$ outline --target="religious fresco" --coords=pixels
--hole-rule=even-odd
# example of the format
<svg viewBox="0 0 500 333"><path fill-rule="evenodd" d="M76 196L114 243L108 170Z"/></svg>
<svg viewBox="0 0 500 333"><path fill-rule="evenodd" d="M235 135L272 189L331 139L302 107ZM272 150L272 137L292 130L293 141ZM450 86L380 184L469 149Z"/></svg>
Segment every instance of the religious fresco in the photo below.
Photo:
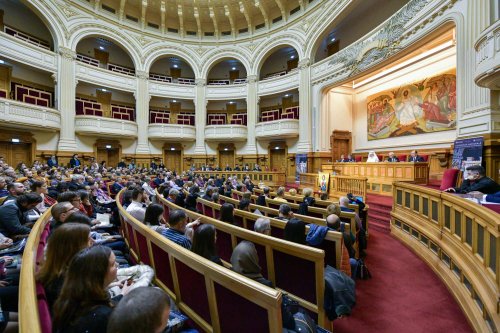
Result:
<svg viewBox="0 0 500 333"><path fill-rule="evenodd" d="M390 90L383 91L367 98L368 126L368 140L373 140L449 130L456 129L456 69L447 72Z"/></svg>

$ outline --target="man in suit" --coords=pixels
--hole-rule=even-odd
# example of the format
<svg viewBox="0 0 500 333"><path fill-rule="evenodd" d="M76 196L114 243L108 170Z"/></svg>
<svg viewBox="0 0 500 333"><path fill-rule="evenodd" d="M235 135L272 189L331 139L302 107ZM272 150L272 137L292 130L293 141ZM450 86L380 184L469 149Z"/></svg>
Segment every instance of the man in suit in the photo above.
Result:
<svg viewBox="0 0 500 333"><path fill-rule="evenodd" d="M258 164L255 164L253 171L262 171L262 170L259 166Z"/></svg>
<svg viewBox="0 0 500 333"><path fill-rule="evenodd" d="M228 163L225 168L225 171L232 171L232 169L229 165Z"/></svg>
<svg viewBox="0 0 500 333"><path fill-rule="evenodd" d="M80 167L81 163L79 159L78 158L78 154L74 154L72 158L70 160L70 167L73 168Z"/></svg>
<svg viewBox="0 0 500 333"><path fill-rule="evenodd" d="M158 167L154 160L150 163L150 168L154 170L156 170Z"/></svg>
<svg viewBox="0 0 500 333"><path fill-rule="evenodd" d="M250 171L250 169L248 165L249 164L245 164L244 168L243 166L243 171Z"/></svg>
<svg viewBox="0 0 500 333"><path fill-rule="evenodd" d="M468 173L467 177L462 183L460 187L446 189L445 191L454 192L464 194L475 191L481 192L485 194L493 194L500 191L500 185L493 180L485 176L485 170L482 166L478 165L474 165L466 168L466 170Z"/></svg>
<svg viewBox="0 0 500 333"><path fill-rule="evenodd" d="M347 159L343 153L340 158L337 162L350 162L348 158Z"/></svg>
<svg viewBox="0 0 500 333"><path fill-rule="evenodd" d="M240 171L241 170L238 164L237 163L234 169L234 171Z"/></svg>
<svg viewBox="0 0 500 333"><path fill-rule="evenodd" d="M399 162L398 156L397 158L392 151L391 153L390 151L388 158L387 157L387 162Z"/></svg>
<svg viewBox="0 0 500 333"><path fill-rule="evenodd" d="M424 159L420 156L419 156L417 151L415 150L410 153L410 158L409 156L408 162L424 162Z"/></svg>
<svg viewBox="0 0 500 333"><path fill-rule="evenodd" d="M58 164L57 159L55 155L52 155L49 159L47 163L49 167L49 168L58 167Z"/></svg>
<svg viewBox="0 0 500 333"><path fill-rule="evenodd" d="M126 168L127 165L126 164L124 160L123 159L118 163L117 167L120 168Z"/></svg>
<svg viewBox="0 0 500 333"><path fill-rule="evenodd" d="M492 194L488 194L483 197L483 200L488 202L499 203L500 203L500 191L497 192Z"/></svg>

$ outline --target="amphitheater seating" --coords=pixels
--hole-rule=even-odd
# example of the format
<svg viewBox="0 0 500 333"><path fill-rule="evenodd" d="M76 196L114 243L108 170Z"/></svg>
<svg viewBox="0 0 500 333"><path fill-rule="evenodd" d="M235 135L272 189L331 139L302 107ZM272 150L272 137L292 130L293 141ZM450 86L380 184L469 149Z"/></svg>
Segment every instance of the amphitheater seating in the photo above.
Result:
<svg viewBox="0 0 500 333"><path fill-rule="evenodd" d="M52 107L53 96L53 92L46 91L15 82L11 82L11 88L14 92L14 99L18 101L45 107Z"/></svg>
<svg viewBox="0 0 500 333"><path fill-rule="evenodd" d="M171 83L172 81L172 77L170 76L165 75L161 74L151 73L150 71L149 75L149 79L155 81Z"/></svg>
<svg viewBox="0 0 500 333"><path fill-rule="evenodd" d="M76 60L87 64L92 66L99 67L100 65L100 61L91 57L85 55L79 54L77 54Z"/></svg>
<svg viewBox="0 0 500 333"><path fill-rule="evenodd" d="M443 176L439 190L443 191L451 187L456 187L457 185L457 181L459 176L460 170L458 169L446 169L443 174Z"/></svg>
<svg viewBox="0 0 500 333"><path fill-rule="evenodd" d="M187 125L194 126L195 124L195 114L193 113L185 113L181 112L177 117L177 124L183 125Z"/></svg>
<svg viewBox="0 0 500 333"><path fill-rule="evenodd" d="M107 69L111 71L127 75L134 76L135 74L135 69L122 66L114 64L109 63L107 66Z"/></svg>
<svg viewBox="0 0 500 333"><path fill-rule="evenodd" d="M117 200L126 242L130 247L132 255L140 262L151 265L155 270L155 283L163 289L175 300L180 310L188 315L199 329L203 331L234 332L282 332L281 320L275 320L281 317L281 292L267 287L205 259L170 241L147 227L128 214Z"/></svg>
<svg viewBox="0 0 500 333"><path fill-rule="evenodd" d="M218 113L216 114L208 114L207 117L207 124L210 125L223 125L227 124L227 114L223 113Z"/></svg>
<svg viewBox="0 0 500 333"><path fill-rule="evenodd" d="M325 316L323 300L324 294L324 271L325 255L324 251L310 247L267 236L232 225L189 210L185 210L191 220L200 218L202 223L209 223L214 225L217 230L217 246L219 254L222 260L229 261L233 249L240 240L248 240L255 244L259 257L259 263L263 269L262 273L279 289L287 293L290 297L294 298L311 313L312 317L323 327L327 327L327 320ZM171 209L182 209L174 204L164 199L157 193L160 202L164 207L166 218Z"/></svg>
<svg viewBox="0 0 500 333"><path fill-rule="evenodd" d="M4 28L5 33L34 45L45 49L50 50L50 45L48 42L33 36L9 26L5 25Z"/></svg>
<svg viewBox="0 0 500 333"><path fill-rule="evenodd" d="M274 109L276 110L261 111L261 114L260 121L263 122L278 120L280 119L280 115L281 109Z"/></svg>
<svg viewBox="0 0 500 333"><path fill-rule="evenodd" d="M94 101L78 97L77 97L75 101L75 105L76 115L86 115L99 116L103 116L102 104Z"/></svg>
<svg viewBox="0 0 500 333"><path fill-rule="evenodd" d="M293 106L295 107L291 107L284 109L280 116L280 119L299 119L299 106Z"/></svg>
<svg viewBox="0 0 500 333"><path fill-rule="evenodd" d="M112 104L111 107L112 114L112 118L117 119L132 121L136 120L135 119L135 108L130 106L118 105Z"/></svg>
<svg viewBox="0 0 500 333"><path fill-rule="evenodd" d="M230 124L241 125L247 125L247 114L245 113L240 113L236 114L233 114L231 119Z"/></svg>
<svg viewBox="0 0 500 333"><path fill-rule="evenodd" d="M322 248L325 252L325 263L329 265L340 269L342 258L342 236L339 232L329 231L325 240ZM253 230L255 221L263 216L238 209L234 209L234 214L236 221L245 229ZM222 203L215 203L199 198L197 198L198 210L206 216L218 219L220 215L220 210ZM275 218L277 215L267 214L270 212L266 210L265 214L269 219L271 223L271 235L277 238L283 239L286 222ZM326 225L324 220L316 221L318 225ZM225 201L226 197L221 197L223 202L231 202ZM306 230L306 235L309 228L307 225Z"/></svg>
<svg viewBox="0 0 500 333"><path fill-rule="evenodd" d="M151 109L149 111L149 123L153 124L154 123L161 123L166 124L170 123L170 111L167 110Z"/></svg>

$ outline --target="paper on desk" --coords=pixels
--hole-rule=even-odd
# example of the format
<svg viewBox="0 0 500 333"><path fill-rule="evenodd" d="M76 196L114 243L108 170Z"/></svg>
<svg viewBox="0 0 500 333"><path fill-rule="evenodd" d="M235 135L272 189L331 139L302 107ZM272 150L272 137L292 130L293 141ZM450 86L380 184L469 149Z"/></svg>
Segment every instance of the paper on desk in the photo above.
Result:
<svg viewBox="0 0 500 333"><path fill-rule="evenodd" d="M96 220L100 222L99 227L104 226L110 226L110 214L103 214L97 213L96 216Z"/></svg>

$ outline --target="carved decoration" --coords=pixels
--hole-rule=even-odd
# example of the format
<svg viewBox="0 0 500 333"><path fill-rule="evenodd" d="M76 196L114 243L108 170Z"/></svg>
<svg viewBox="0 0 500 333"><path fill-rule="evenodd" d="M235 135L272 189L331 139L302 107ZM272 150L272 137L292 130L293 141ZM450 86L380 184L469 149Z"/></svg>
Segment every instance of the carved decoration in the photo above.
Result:
<svg viewBox="0 0 500 333"><path fill-rule="evenodd" d="M64 47L59 47L59 54L64 58L70 60L75 60L77 55L75 51L71 50L70 48Z"/></svg>
<svg viewBox="0 0 500 333"><path fill-rule="evenodd" d="M138 71L137 69L136 74L136 76L137 78L146 80L149 79L149 73L145 71Z"/></svg>

